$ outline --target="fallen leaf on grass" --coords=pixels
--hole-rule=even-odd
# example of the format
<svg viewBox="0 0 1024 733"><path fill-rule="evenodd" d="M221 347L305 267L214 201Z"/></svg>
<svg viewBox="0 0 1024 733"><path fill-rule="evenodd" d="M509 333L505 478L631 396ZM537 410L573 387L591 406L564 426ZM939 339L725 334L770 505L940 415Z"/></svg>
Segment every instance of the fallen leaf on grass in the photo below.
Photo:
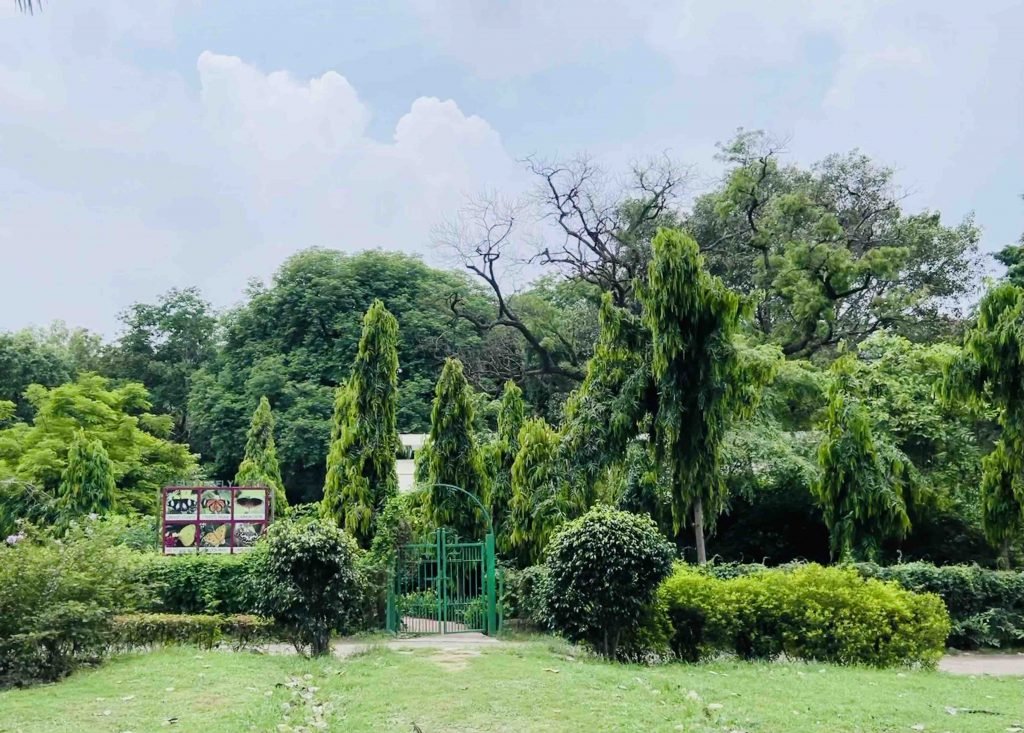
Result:
<svg viewBox="0 0 1024 733"><path fill-rule="evenodd" d="M552 673L556 673L556 674L560 672L560 670L551 668L546 668L542 671L544 671Z"/></svg>

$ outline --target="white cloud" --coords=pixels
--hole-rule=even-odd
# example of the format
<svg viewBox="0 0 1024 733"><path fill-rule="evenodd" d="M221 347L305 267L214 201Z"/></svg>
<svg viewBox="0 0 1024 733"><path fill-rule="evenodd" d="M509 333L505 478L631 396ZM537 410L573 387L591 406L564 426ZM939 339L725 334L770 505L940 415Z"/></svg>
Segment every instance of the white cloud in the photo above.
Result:
<svg viewBox="0 0 1024 733"><path fill-rule="evenodd" d="M98 13L47 18L48 27L32 27L33 43L0 48L0 186L6 208L0 220L0 246L7 266L0 294L0 330L61 318L111 333L116 312L135 300L151 298L171 286L198 284L220 305L238 300L248 277L269 275L289 253L318 244L356 252L371 246L425 253L430 229L440 212L455 209L465 193L492 184L513 181L520 171L503 147L499 134L483 119L463 112L454 101L421 96L396 123L392 140L376 140L366 133L371 111L346 78L334 70L311 79L298 79L284 71L265 72L236 57L205 51L197 59L195 76L143 70L115 51L124 38L141 31L148 44L162 39L160 24L137 28L142 16L130 13L115 24L100 3ZM69 52L63 45L83 27L107 30L84 51ZM32 59L18 52L32 47Z"/></svg>

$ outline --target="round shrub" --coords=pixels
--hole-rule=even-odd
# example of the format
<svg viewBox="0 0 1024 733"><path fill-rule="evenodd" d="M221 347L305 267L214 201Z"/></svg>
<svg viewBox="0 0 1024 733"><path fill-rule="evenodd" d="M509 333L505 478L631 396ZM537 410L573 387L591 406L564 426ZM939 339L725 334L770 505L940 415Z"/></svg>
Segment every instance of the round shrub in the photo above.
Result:
<svg viewBox="0 0 1024 733"><path fill-rule="evenodd" d="M308 649L314 657L329 652L330 634L335 630L345 632L358 622L363 598L362 581L356 565L358 549L353 539L335 525L318 521L284 519L271 526L266 539L253 553L254 571L259 579L257 607L260 613L273 618L278 625L289 633L297 649L301 651Z"/></svg>
<svg viewBox="0 0 1024 733"><path fill-rule="evenodd" d="M550 583L547 602L547 615L552 627L570 640L584 642L606 657L617 658L620 644L636 630L653 600L658 586L671 570L673 549L650 518L604 507L596 507L582 517L564 526L553 538L546 551L546 564Z"/></svg>

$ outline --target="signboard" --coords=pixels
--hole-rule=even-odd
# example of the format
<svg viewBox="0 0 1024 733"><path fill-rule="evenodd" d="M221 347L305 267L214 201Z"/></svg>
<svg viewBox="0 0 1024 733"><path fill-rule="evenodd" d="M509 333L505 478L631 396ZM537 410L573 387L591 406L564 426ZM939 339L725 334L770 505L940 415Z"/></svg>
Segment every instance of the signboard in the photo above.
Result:
<svg viewBox="0 0 1024 733"><path fill-rule="evenodd" d="M266 529L273 516L272 492L264 487L238 487L172 486L163 488L161 499L161 530L163 554L209 553L220 554L237 554L251 549Z"/></svg>

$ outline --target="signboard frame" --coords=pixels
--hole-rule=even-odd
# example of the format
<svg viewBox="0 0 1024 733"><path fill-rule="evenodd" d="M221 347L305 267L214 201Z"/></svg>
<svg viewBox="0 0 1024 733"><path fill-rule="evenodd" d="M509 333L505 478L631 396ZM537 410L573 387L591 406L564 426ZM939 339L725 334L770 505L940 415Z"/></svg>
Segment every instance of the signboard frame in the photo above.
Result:
<svg viewBox="0 0 1024 733"><path fill-rule="evenodd" d="M209 484L205 485L179 485L165 486L160 493L160 543L162 555L195 554L241 554L251 549L256 540L264 533L274 518L273 491L264 486L239 486Z"/></svg>

